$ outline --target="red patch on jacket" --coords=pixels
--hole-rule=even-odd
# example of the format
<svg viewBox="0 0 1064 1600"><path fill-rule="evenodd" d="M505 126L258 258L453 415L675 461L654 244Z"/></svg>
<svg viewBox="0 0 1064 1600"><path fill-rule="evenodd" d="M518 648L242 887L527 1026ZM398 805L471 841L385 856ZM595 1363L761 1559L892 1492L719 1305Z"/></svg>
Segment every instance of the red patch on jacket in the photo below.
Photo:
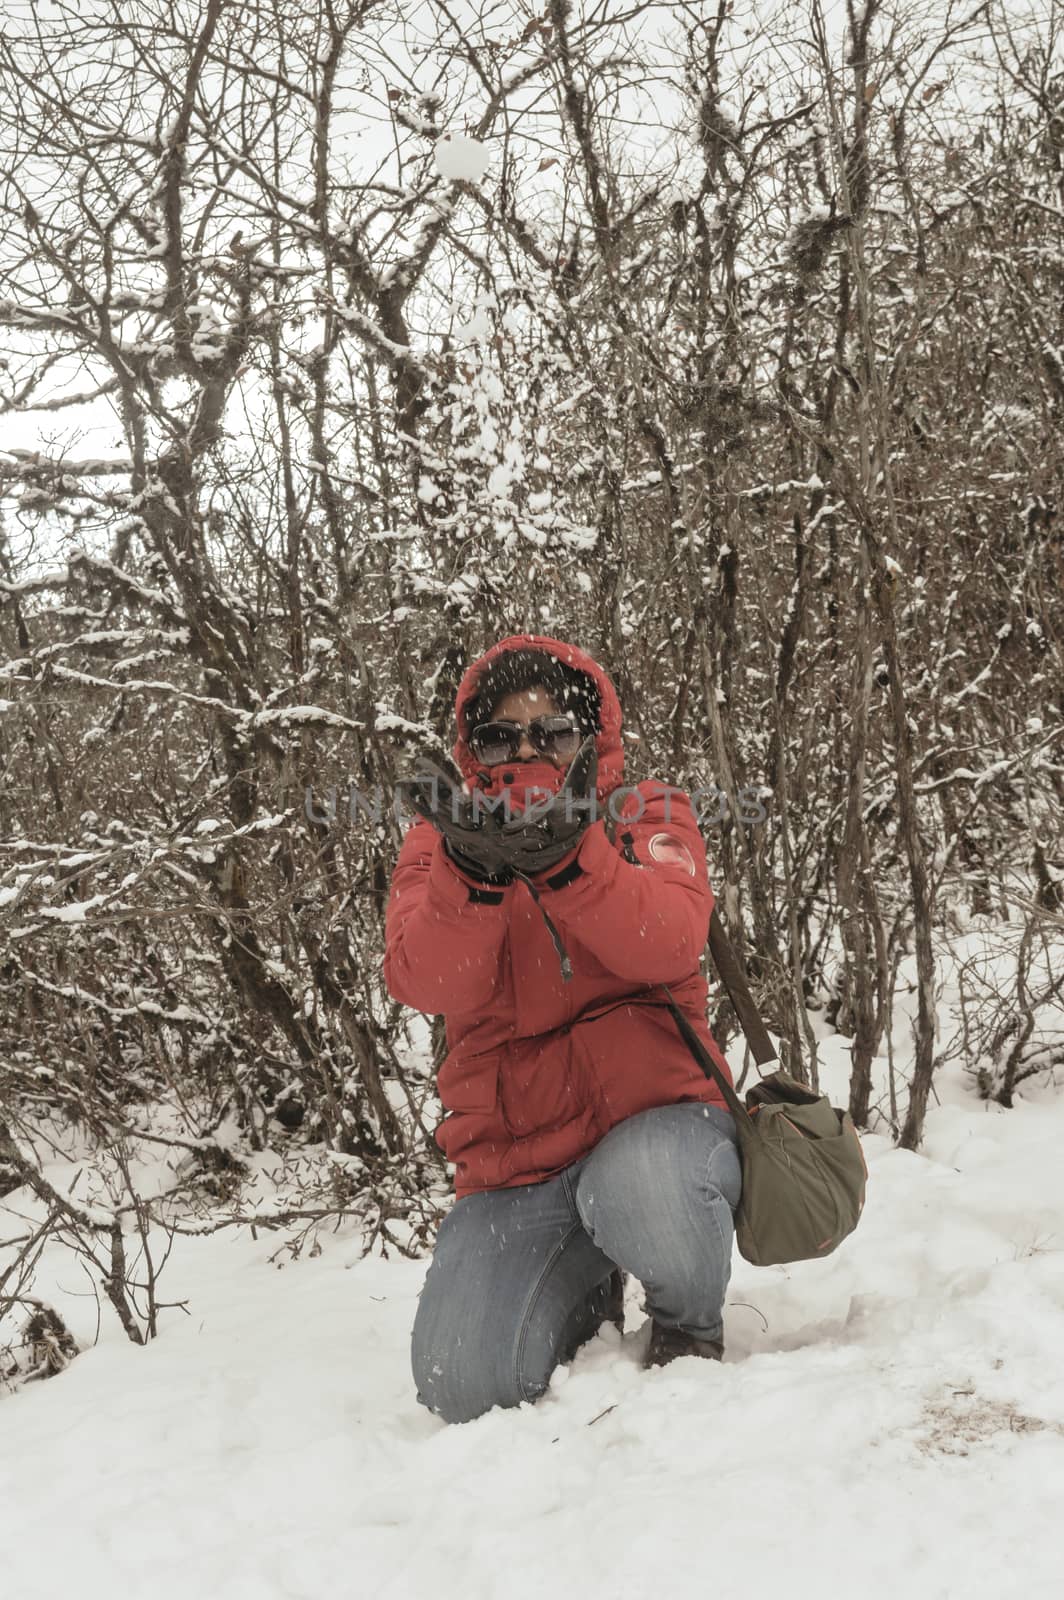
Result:
<svg viewBox="0 0 1064 1600"><path fill-rule="evenodd" d="M648 846L650 854L654 860L664 865L680 865L693 877L696 873L695 862L690 850L682 840L669 833L661 832L652 836Z"/></svg>

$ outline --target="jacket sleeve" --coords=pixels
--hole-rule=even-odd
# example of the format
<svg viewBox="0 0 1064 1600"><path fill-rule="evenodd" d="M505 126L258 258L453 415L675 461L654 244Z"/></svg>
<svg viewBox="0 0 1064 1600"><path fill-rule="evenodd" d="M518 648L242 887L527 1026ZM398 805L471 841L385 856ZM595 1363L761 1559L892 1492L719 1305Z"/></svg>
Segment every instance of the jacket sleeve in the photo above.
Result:
<svg viewBox="0 0 1064 1600"><path fill-rule="evenodd" d="M405 836L393 874L386 913L383 976L388 993L398 1001L428 1014L474 1010L488 1002L499 980L502 950L508 923L508 901L512 887L486 887L463 874L444 852L441 837L429 822L418 819Z"/></svg>
<svg viewBox="0 0 1064 1600"><path fill-rule="evenodd" d="M610 972L621 978L652 983L677 981L696 971L707 942L714 897L708 878L704 844L688 796L681 790L650 781L629 794L611 842L603 819L590 826L569 861L536 878L536 885L553 891L546 902L563 935L566 929Z"/></svg>

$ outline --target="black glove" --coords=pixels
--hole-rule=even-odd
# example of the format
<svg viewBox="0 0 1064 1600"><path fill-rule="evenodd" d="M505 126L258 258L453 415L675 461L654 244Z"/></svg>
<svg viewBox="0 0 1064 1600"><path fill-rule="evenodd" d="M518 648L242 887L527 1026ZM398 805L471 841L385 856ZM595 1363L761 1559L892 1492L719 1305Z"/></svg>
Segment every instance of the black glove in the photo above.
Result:
<svg viewBox="0 0 1064 1600"><path fill-rule="evenodd" d="M490 813L475 810L472 801L455 786L446 772L429 761L416 775L399 781L398 789L410 808L430 823L442 836L446 853L466 873L482 881L501 884L512 881L513 874L496 818Z"/></svg>
<svg viewBox="0 0 1064 1600"><path fill-rule="evenodd" d="M590 801L596 790L598 761L594 737L588 737L581 746L569 767L562 787L549 806L541 811L537 807L532 817L518 816L501 825L500 831L506 850L505 861L519 872L530 875L548 870L572 851L593 820Z"/></svg>

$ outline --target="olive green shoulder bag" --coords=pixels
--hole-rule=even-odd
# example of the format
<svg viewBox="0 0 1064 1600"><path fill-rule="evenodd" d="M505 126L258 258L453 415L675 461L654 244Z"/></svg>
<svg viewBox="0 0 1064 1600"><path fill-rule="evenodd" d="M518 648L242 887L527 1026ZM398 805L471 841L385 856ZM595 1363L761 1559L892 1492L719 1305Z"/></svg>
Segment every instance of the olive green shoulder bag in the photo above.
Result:
<svg viewBox="0 0 1064 1600"><path fill-rule="evenodd" d="M705 1074L717 1083L734 1117L739 1141L743 1177L741 1199L736 1214L736 1235L741 1255L753 1264L765 1266L827 1256L855 1229L864 1205L867 1168L857 1131L848 1112L832 1106L826 1096L818 1095L782 1069L770 1073L746 1091L745 1106L718 1068L667 987L662 985L677 1027ZM710 923L709 950L760 1069L779 1061L715 908Z"/></svg>

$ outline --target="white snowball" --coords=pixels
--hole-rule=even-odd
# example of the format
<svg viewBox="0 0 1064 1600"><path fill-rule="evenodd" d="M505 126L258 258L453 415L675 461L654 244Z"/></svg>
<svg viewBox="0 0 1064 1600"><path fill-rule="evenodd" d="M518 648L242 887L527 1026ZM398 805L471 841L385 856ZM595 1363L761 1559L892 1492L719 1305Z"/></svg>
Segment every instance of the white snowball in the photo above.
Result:
<svg viewBox="0 0 1064 1600"><path fill-rule="evenodd" d="M475 183L482 178L487 168L490 157L487 148L479 141L464 135L452 134L438 141L434 151L437 168L443 177L451 181L464 180Z"/></svg>

